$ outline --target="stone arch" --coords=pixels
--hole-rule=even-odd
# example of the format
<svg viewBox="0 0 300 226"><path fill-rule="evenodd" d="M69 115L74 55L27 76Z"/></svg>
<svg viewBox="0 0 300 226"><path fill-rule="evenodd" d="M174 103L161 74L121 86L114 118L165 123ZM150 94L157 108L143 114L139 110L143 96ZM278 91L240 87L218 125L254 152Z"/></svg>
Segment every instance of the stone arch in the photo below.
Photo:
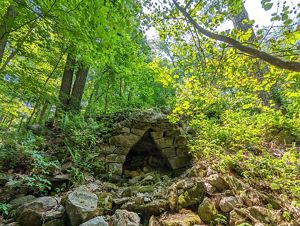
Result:
<svg viewBox="0 0 300 226"><path fill-rule="evenodd" d="M188 152L187 141L184 133L182 129L179 125L170 123L167 118L166 115L158 113L147 112L136 115L130 119L120 122L115 132L115 135L110 137L107 143L99 146L101 158L105 165L105 172L115 176L122 176L124 164L126 161L127 157L132 149L138 142L142 140L145 134L149 133L155 144L158 150L166 160L168 165L170 166L170 170L175 171L185 168L190 164L191 158Z"/></svg>

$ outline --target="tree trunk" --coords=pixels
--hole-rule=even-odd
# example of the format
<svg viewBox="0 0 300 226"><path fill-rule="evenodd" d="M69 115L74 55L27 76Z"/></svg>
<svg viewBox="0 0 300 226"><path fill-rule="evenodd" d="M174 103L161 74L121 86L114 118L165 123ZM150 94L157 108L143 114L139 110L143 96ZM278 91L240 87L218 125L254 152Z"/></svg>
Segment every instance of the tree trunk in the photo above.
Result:
<svg viewBox="0 0 300 226"><path fill-rule="evenodd" d="M81 64L80 63L78 71L76 73L76 77L72 90L71 97L70 95L69 109L74 112L78 112L80 111L81 103L82 98L85 86L89 68L84 66L85 65Z"/></svg>
<svg viewBox="0 0 300 226"><path fill-rule="evenodd" d="M251 32L251 35L248 40L249 44L256 40L256 35L253 28L252 24L251 24L246 21L250 21L247 10L246 9L243 2L241 2L242 5L241 10L237 15L233 16L232 21L235 29L240 30L244 32L247 32L250 28ZM263 62L259 60L252 66L254 66L255 76L258 82L261 83L264 79L264 70L260 69L260 67ZM261 90L257 93L258 96L262 101L265 106L269 106L270 104L270 95L267 91Z"/></svg>
<svg viewBox="0 0 300 226"><path fill-rule="evenodd" d="M3 21L1 25L0 26L0 64L1 64L3 57L5 49L8 39L9 33L11 32L15 19L17 15L17 12L12 4L7 9L7 10L3 18Z"/></svg>
<svg viewBox="0 0 300 226"><path fill-rule="evenodd" d="M241 12L234 16L233 15L232 21L235 29L245 31L243 32L247 32L250 28L251 32L251 36L248 40L248 42L252 42L254 41L256 37L255 33L251 24L246 22L245 20L250 21L249 18L248 13L245 7L244 8L244 4L242 1L242 7Z"/></svg>
<svg viewBox="0 0 300 226"><path fill-rule="evenodd" d="M74 69L76 62L72 55L70 54L68 54L64 70L61 85L59 95L60 104L61 104L63 110L66 111L68 110L69 105L69 101L71 93L73 80L74 70Z"/></svg>

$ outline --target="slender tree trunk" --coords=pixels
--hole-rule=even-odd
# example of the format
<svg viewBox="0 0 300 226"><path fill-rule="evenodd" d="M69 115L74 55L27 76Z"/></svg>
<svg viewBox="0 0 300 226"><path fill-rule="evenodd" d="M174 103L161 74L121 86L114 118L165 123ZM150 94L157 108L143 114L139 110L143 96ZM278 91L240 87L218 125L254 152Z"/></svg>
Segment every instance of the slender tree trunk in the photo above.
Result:
<svg viewBox="0 0 300 226"><path fill-rule="evenodd" d="M0 24L0 64L1 64L3 57L6 45L7 45L8 37L10 32L11 32L15 19L17 15L17 12L13 5L10 5L7 9L7 10L4 16L2 24Z"/></svg>
<svg viewBox="0 0 300 226"><path fill-rule="evenodd" d="M44 103L40 112L38 120L38 124L43 125L45 121L45 117L47 109L48 109L48 103L46 100L45 103Z"/></svg>
<svg viewBox="0 0 300 226"><path fill-rule="evenodd" d="M59 98L61 106L64 111L68 110L69 104L69 99L71 94L72 86L73 81L74 69L76 62L72 55L70 54L68 54L64 70L62 80L59 94Z"/></svg>
<svg viewBox="0 0 300 226"><path fill-rule="evenodd" d="M70 110L74 112L78 112L80 111L81 103L85 86L89 68L84 66L83 64L80 64L80 66L77 72L76 73L76 77L72 90L70 98L69 107Z"/></svg>
<svg viewBox="0 0 300 226"><path fill-rule="evenodd" d="M107 84L107 85L105 97L104 112L105 114L107 112L108 104L108 97L110 86L110 80L108 77Z"/></svg>
<svg viewBox="0 0 300 226"><path fill-rule="evenodd" d="M251 43L255 41L256 37L252 24L251 24L246 21L250 21L247 10L246 9L243 2L241 3L242 5L241 10L237 15L233 16L232 21L235 29L240 30L244 32L248 32L250 28L251 32L251 36L249 37L248 42ZM255 71L255 75L254 75L259 83L261 83L264 79L264 71L268 70L267 66L266 65L266 70L260 69L260 68L263 63L260 59L253 66ZM265 106L269 106L270 104L270 99L271 99L270 95L267 91L263 90L261 90L257 92L258 96L262 101Z"/></svg>
<svg viewBox="0 0 300 226"><path fill-rule="evenodd" d="M249 18L248 13L242 1L242 6L241 10L238 14L233 16L232 21L235 29L245 31L243 32L247 32L250 28L251 32L251 36L248 40L248 42L252 42L254 41L256 37L255 33L251 24L245 21L250 21Z"/></svg>

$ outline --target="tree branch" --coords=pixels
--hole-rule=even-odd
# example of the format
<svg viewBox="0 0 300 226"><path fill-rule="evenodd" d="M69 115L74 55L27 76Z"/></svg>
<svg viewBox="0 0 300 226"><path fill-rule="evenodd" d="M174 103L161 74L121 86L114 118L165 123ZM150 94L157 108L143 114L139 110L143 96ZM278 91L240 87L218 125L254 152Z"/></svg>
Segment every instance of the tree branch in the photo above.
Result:
<svg viewBox="0 0 300 226"><path fill-rule="evenodd" d="M246 46L245 46L238 41L232 38L222 35L217 34L203 28L188 14L184 8L180 7L176 0L172 0L176 7L187 19L199 32L206 36L215 40L223 42L231 45L235 48L245 53L247 53L256 58L258 58L267 62L270 64L280 68L298 72L300 72L300 62L292 61L286 61L279 58L273 56L265 52Z"/></svg>

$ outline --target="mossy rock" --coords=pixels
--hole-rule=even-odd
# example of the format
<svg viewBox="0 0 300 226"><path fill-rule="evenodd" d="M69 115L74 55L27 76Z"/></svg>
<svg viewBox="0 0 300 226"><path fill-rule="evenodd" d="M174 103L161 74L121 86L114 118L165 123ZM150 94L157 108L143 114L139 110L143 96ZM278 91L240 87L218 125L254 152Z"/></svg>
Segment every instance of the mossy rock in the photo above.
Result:
<svg viewBox="0 0 300 226"><path fill-rule="evenodd" d="M96 194L98 198L98 206L99 208L104 210L105 211L110 211L112 209L113 203L113 195L111 193L105 192L98 192L100 193L96 193Z"/></svg>
<svg viewBox="0 0 300 226"><path fill-rule="evenodd" d="M187 190L182 194L178 197L178 203L181 208L185 208L195 204L200 203L203 201L206 190L205 185L203 181L196 181L195 186Z"/></svg>
<svg viewBox="0 0 300 226"><path fill-rule="evenodd" d="M215 208L214 204L208 197L204 198L203 202L199 205L198 210L198 214L201 219L204 223L209 223L215 219L217 217L218 213L217 209Z"/></svg>
<svg viewBox="0 0 300 226"><path fill-rule="evenodd" d="M180 212L176 214L172 214L161 217L159 221L161 226L179 226L177 225L184 226L191 226L202 223L200 217L196 214L189 210L181 210Z"/></svg>

